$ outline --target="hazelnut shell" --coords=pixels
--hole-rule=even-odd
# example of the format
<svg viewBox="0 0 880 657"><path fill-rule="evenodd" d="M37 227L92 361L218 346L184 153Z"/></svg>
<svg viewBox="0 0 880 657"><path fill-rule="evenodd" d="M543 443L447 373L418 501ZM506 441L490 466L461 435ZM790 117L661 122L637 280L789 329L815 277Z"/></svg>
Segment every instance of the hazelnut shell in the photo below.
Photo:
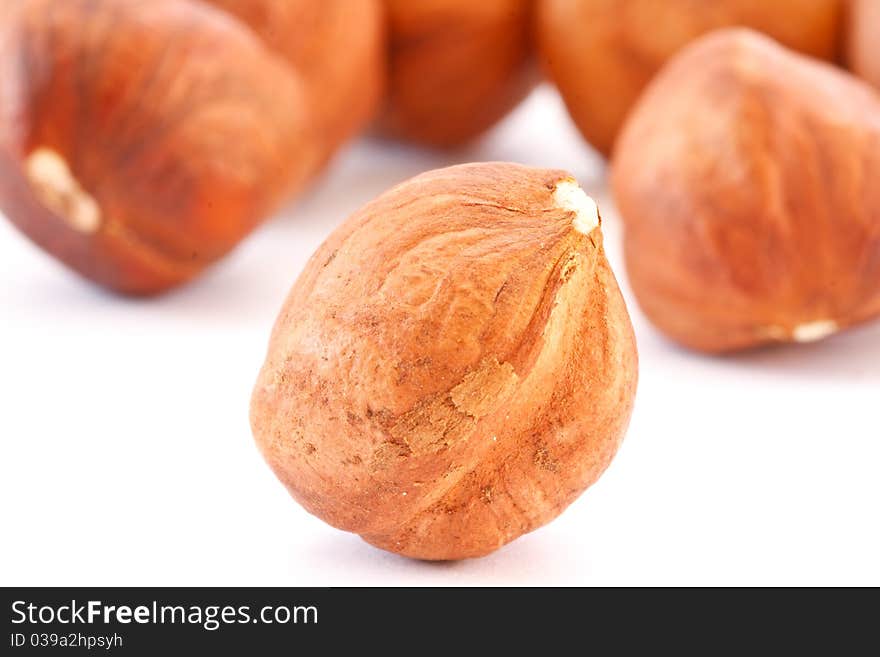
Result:
<svg viewBox="0 0 880 657"><path fill-rule="evenodd" d="M578 228L578 214L560 204L555 191L561 182L572 183L569 173L492 163L457 166L425 173L394 188L353 215L318 249L293 287L274 328L266 360L254 390L251 409L252 429L263 455L293 496L311 513L386 550L424 559L443 560L482 556L554 518L603 473L620 444L631 413L637 378L637 355L629 316L603 250L600 227Z"/></svg>
<svg viewBox="0 0 880 657"><path fill-rule="evenodd" d="M0 208L29 238L82 275L112 290L132 294L154 294L189 279L234 247L268 212L309 177L320 155L312 137L304 83L245 27L225 13L199 3L162 0L141 3L124 0L22 0L12 13L0 56Z"/></svg>
<svg viewBox="0 0 880 657"><path fill-rule="evenodd" d="M385 0L389 20L390 58L389 87L385 107L378 124L379 132L386 136L428 146L446 148L463 145L484 133L524 99L538 81L531 48L531 0L485 0L478 2L466 0Z"/></svg>
<svg viewBox="0 0 880 657"><path fill-rule="evenodd" d="M840 26L840 0L625 0L536 0L536 32L542 61L549 75L558 86L572 117L587 141L603 154L609 155L624 120L645 86L669 58L689 42L714 29L740 25L766 33L789 47L820 58L830 59L836 56Z"/></svg>
<svg viewBox="0 0 880 657"><path fill-rule="evenodd" d="M251 27L269 47L282 56L306 80L312 109L328 155L360 131L374 118L384 94L386 71L385 15L381 0L207 0L212 4L231 13Z"/></svg>
<svg viewBox="0 0 880 657"><path fill-rule="evenodd" d="M660 329L686 346L709 352L723 352L776 342L815 340L880 314L880 190L880 97L867 84L831 66L791 52L765 37L747 30L726 30L698 40L670 62L639 101L620 138L613 165L612 186L625 227L625 254L631 285L644 311Z"/></svg>

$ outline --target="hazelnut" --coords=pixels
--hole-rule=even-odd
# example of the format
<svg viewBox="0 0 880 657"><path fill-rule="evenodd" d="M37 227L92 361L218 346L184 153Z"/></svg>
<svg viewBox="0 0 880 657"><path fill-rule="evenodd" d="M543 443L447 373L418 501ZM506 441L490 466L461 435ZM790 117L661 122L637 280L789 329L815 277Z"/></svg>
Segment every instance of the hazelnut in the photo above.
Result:
<svg viewBox="0 0 880 657"><path fill-rule="evenodd" d="M576 124L587 141L605 156L610 154L616 137L629 111L648 82L669 58L690 41L714 29L740 25L763 31L791 48L829 60L836 55L840 16L840 0L653 0L537 0L536 12L537 38L542 60L549 75L556 83Z"/></svg>
<svg viewBox="0 0 880 657"><path fill-rule="evenodd" d="M440 560L481 556L553 519L602 473L616 452L630 417L637 377L637 355L628 313L604 254L597 207L565 172L494 163L462 165L425 173L392 189L353 215L318 249L295 284L279 316L252 399L251 422L258 445L279 478L306 509L336 527L357 533L373 545L412 557Z"/></svg>
<svg viewBox="0 0 880 657"><path fill-rule="evenodd" d="M386 106L379 122L379 130L384 135L434 147L452 147L461 145L479 136L515 107L532 89L538 78L532 58L530 36L531 0L428 0L417 2L409 0L385 0L389 19L390 59L389 87Z"/></svg>
<svg viewBox="0 0 880 657"><path fill-rule="evenodd" d="M864 83L830 66L793 53L755 32L726 29L694 43L667 65L637 104L619 140L612 171L613 190L625 227L626 261L633 290L648 317L667 334L688 347L709 352L723 352L776 342L815 341L880 313L880 189L875 182L880 166L880 97Z"/></svg>
<svg viewBox="0 0 880 657"><path fill-rule="evenodd" d="M880 2L876 0L849 0L848 9L846 51L846 58L848 66L854 73L868 81L876 87L880 88L880 24Z"/></svg>
<svg viewBox="0 0 880 657"><path fill-rule="evenodd" d="M224 13L199 3L164 0L142 3L119 0L23 0L15 4L0 49L0 208L30 239L87 278L116 291L134 294L156 293L188 279L225 254L271 210L310 175L320 154L310 135L307 93L295 72L268 51L250 30Z"/></svg>
<svg viewBox="0 0 880 657"><path fill-rule="evenodd" d="M386 71L386 50L384 10L381 0L207 0L212 4L233 14L248 25L276 52L282 56L305 78L323 142L329 154L365 127L374 117L383 95Z"/></svg>

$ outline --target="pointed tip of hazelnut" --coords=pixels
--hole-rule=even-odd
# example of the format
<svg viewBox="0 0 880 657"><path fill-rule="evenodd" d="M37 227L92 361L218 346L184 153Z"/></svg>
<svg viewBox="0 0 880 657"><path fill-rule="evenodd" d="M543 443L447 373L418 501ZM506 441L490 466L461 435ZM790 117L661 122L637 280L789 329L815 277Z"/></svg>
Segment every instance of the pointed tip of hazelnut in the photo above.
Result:
<svg viewBox="0 0 880 657"><path fill-rule="evenodd" d="M565 179L557 182L554 193L554 200L559 207L574 213L573 226L575 230L585 235L589 234L600 225L600 217L598 207L595 201L585 193L574 179Z"/></svg>

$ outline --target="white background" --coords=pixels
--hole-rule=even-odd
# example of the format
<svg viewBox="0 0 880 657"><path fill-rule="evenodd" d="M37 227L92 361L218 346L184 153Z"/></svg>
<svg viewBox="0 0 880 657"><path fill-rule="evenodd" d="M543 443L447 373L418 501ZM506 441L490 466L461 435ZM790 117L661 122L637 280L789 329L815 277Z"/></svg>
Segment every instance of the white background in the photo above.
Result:
<svg viewBox="0 0 880 657"><path fill-rule="evenodd" d="M605 187L605 169L573 129L555 93L544 87L481 142L464 152L438 155L363 141L342 154L316 188L256 233L231 256L193 284L156 300L136 301L110 296L68 273L1 221L0 237L0 585L722 585L880 585L880 324L855 330L818 344L774 349L722 359L688 354L652 330L631 297L621 262L621 229ZM619 455L603 478L554 522L483 559L447 564L422 563L382 552L307 515L287 494L258 456L248 426L248 402L274 317L305 260L330 231L351 212L392 185L425 169L467 160L506 160L571 170L602 207L608 252L629 302L640 346L641 378L633 421Z"/></svg>

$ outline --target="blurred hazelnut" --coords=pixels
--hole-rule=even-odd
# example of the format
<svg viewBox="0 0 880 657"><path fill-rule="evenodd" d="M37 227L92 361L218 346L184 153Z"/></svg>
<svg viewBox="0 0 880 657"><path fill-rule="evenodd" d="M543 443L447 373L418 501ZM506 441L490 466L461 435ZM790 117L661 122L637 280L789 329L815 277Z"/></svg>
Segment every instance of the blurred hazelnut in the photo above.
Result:
<svg viewBox="0 0 880 657"><path fill-rule="evenodd" d="M846 55L847 64L852 71L880 89L880 0L849 0L847 24Z"/></svg>
<svg viewBox="0 0 880 657"><path fill-rule="evenodd" d="M503 117L529 93L538 79L532 59L530 34L531 0L426 0L415 2L408 0L384 0L388 11L390 47L390 72L387 104L379 124L384 135L430 146L451 147L461 145L479 136Z"/></svg>
<svg viewBox="0 0 880 657"><path fill-rule="evenodd" d="M674 58L654 80L633 111L621 135L612 166L613 189L626 228L625 249L631 284L645 313L664 332L686 346L709 352L731 351L774 342L813 341L880 314L880 146L880 97L863 82L826 64L793 53L765 37L746 30L726 30L703 38Z"/></svg>
<svg viewBox="0 0 880 657"><path fill-rule="evenodd" d="M123 0L23 0L15 5L0 51L0 208L29 238L82 275L110 289L135 295L159 292L187 280L226 253L287 195L300 187L313 170L320 154L311 129L305 87L293 71L270 53L246 27L219 10L193 2L157 0L148 3Z"/></svg>
<svg viewBox="0 0 880 657"><path fill-rule="evenodd" d="M385 15L381 0L206 0L233 14L252 28L272 50L283 56L304 79L308 85L313 112L329 154L360 131L374 118L383 95L387 67L386 62Z"/></svg>
<svg viewBox="0 0 880 657"><path fill-rule="evenodd" d="M790 47L808 54L829 59L836 55L840 17L840 0L537 0L536 18L538 43L544 66L557 85L575 122L587 141L604 155L609 155L624 119L647 83L670 57L692 40L713 29L741 25L764 32Z"/></svg>

